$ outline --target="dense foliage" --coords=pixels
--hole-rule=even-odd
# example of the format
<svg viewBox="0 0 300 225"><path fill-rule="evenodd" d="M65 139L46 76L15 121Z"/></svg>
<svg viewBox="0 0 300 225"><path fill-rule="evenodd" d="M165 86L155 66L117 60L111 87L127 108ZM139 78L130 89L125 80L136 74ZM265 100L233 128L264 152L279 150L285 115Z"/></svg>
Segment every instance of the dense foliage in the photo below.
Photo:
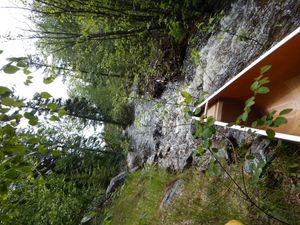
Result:
<svg viewBox="0 0 300 225"><path fill-rule="evenodd" d="M17 97L12 89L0 85L0 118L1 122L0 133L1 137L0 172L0 220L0 224L79 224L87 210L88 206L96 196L101 196L105 191L111 177L118 173L124 159L121 149L104 141L101 130L104 122L110 122L100 115L98 110L93 105L88 106L86 101L76 99L70 100L53 99L49 93L43 92L36 94L32 100L21 99ZM28 58L9 59L9 63L2 68L5 73L11 74L21 70L29 77L30 72L25 62ZM86 128L93 129L93 134L85 132Z"/></svg>
<svg viewBox="0 0 300 225"><path fill-rule="evenodd" d="M141 96L159 97L167 81L182 79L180 70L189 36L196 28L196 23L204 27L227 1L181 0L142 1L106 0L37 0L29 1L23 0L24 8L31 11L30 17L36 26L20 38L35 39L39 54L26 57L8 59L8 64L1 69L6 73L11 74L21 71L27 76L26 85L32 84L31 69L44 69L46 76L43 83L50 83L58 76L64 76L69 83L70 100L55 99L47 92L38 93L32 100L21 99L15 95L13 89L0 86L0 118L1 122L0 133L1 140L0 165L0 224L79 224L83 217L89 213L87 209L92 200L101 198L109 181L123 167L124 153L130 150L129 142L123 133L123 129L133 122L133 102ZM87 137L81 132L88 126L94 128L94 135Z"/></svg>

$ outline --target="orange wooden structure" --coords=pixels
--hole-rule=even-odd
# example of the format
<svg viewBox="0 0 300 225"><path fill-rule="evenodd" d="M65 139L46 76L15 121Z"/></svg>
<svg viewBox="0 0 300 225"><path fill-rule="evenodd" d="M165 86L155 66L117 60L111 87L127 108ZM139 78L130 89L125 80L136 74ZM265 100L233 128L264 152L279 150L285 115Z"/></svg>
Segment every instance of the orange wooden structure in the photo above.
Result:
<svg viewBox="0 0 300 225"><path fill-rule="evenodd" d="M207 116L212 116L217 120L216 124L224 126L228 123L234 121L243 111L244 103L249 97L253 96L253 92L249 89L254 80L260 73L260 68L266 65L272 65L271 69L266 72L265 76L269 77L270 83L266 85L271 89L269 93L257 96L256 102L250 115L250 121L257 119L261 116L276 110L277 112L290 107L294 110L285 116L289 123L274 129L277 132L276 137L300 142L300 27L293 32L261 56L207 99L200 105ZM256 131L263 134L266 132ZM235 128L239 129L237 125Z"/></svg>

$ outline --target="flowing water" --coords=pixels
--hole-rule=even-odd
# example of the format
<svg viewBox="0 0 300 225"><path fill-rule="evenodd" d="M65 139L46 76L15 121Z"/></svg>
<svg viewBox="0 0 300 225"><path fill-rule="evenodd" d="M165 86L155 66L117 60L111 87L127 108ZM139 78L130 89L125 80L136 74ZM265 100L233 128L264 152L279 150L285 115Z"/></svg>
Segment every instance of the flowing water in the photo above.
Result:
<svg viewBox="0 0 300 225"><path fill-rule="evenodd" d="M197 66L188 55L190 55L192 47L188 48L183 70L186 78L184 81L168 84L166 89L160 99L148 100L142 100L136 102L135 113L136 120L134 124L126 130L132 141L133 147L133 151L128 154L128 163L130 167L140 163L157 164L162 167L174 170L181 170L194 161L193 152L196 152L196 144L193 139L191 132L191 120L185 118L185 114L179 104L184 100L181 95L181 91L186 91L196 98L204 92L212 93L240 71L252 62L260 55L297 28L300 24L300 2L297 0L271 0L267 1L261 0L239 0L232 4L231 8L226 12L219 25L211 35L207 38L202 33L195 35L194 40L196 44L193 48L197 50L200 61Z"/></svg>

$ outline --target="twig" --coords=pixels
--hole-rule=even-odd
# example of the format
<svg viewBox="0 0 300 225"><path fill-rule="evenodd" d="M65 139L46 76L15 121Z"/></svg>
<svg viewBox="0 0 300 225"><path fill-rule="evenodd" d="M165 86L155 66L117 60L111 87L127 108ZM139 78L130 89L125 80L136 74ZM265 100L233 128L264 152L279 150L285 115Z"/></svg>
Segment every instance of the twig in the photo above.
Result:
<svg viewBox="0 0 300 225"><path fill-rule="evenodd" d="M218 158L215 155L213 151L209 148L208 149L211 154L212 154L216 161L220 166L223 170L237 187L240 192L244 195L248 202L249 202L259 210L269 217L283 224L285 224L289 225L290 224L276 217L271 214L266 210L260 207L257 203L253 201L249 195L243 189L231 175L225 168Z"/></svg>

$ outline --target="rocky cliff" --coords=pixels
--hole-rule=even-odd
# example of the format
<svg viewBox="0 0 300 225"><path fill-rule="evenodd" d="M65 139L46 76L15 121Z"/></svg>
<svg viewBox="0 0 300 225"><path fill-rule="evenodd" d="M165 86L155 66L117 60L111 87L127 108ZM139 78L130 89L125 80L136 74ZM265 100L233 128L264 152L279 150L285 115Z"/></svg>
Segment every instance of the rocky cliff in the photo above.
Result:
<svg viewBox="0 0 300 225"><path fill-rule="evenodd" d="M180 92L187 91L196 99L205 92L212 93L227 81L252 62L263 53L294 30L300 25L300 2L296 0L287 0L283 1L273 0L268 1L258 0L238 0L231 5L215 28L209 32L200 32L191 37L182 71L185 79L179 82L169 83L159 99L141 100L135 103L135 123L130 127L126 131L132 141L133 149L128 155L128 166L132 168L137 165L148 164L155 164L161 167L176 171L180 171L192 164L202 167L210 160L210 154L204 154L201 159L193 154L197 149L197 144L194 139L192 133L191 119L186 119L184 111L179 104L183 99ZM241 143L244 135L231 131L226 133L226 138L233 140L237 143ZM264 152L268 145L258 145L262 141L254 137L255 140L250 148L253 151ZM224 157L228 157L227 148L228 143L219 136L218 147L223 150ZM189 55L196 50L199 56L197 60ZM263 153L262 158L269 157Z"/></svg>

